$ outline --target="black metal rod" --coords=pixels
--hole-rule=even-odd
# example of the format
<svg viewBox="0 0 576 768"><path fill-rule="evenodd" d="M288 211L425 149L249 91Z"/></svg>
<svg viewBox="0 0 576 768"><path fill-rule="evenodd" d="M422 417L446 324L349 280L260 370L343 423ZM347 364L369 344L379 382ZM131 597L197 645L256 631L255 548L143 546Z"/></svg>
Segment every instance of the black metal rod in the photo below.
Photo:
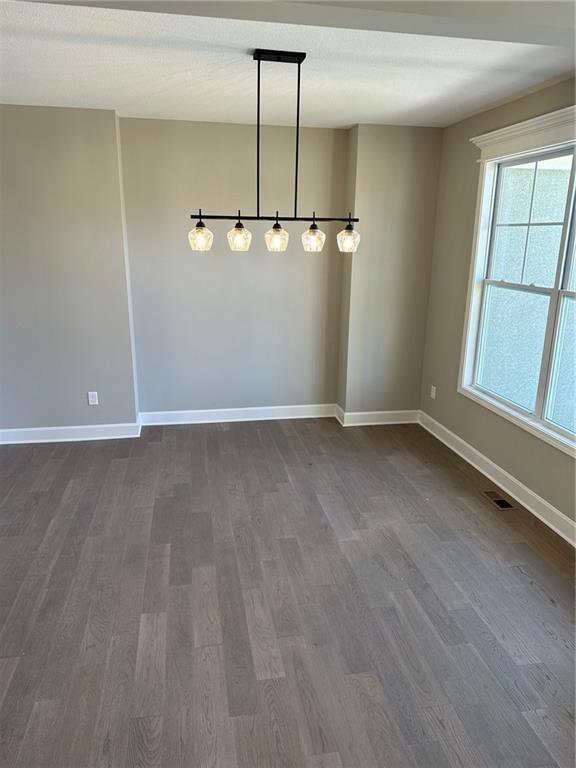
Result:
<svg viewBox="0 0 576 768"><path fill-rule="evenodd" d="M286 222L300 221L305 222L351 222L355 223L359 222L359 218L349 217L317 217L281 216L246 215L242 215L242 220L247 221L274 221L278 220ZM239 217L231 215L210 215L202 213L202 220L232 220L236 221ZM198 219L196 214L191 214L190 219Z"/></svg>
<svg viewBox="0 0 576 768"><path fill-rule="evenodd" d="M261 106L261 60L258 58L257 65L257 163L256 176L257 174L256 185L256 205L257 215L260 215L260 146Z"/></svg>
<svg viewBox="0 0 576 768"><path fill-rule="evenodd" d="M297 99L296 122L296 136L295 159L295 170L294 193L294 217L297 217L298 213L297 209L298 205L298 177L299 155L300 116L300 103L301 81L301 62L298 60L297 69Z"/></svg>

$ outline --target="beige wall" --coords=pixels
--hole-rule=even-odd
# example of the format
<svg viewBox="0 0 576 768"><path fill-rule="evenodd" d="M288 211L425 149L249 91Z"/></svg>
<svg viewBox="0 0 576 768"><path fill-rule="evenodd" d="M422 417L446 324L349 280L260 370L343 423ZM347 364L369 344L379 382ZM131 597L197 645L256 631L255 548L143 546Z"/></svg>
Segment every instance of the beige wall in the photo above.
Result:
<svg viewBox="0 0 576 768"><path fill-rule="evenodd" d="M345 405L347 411L387 411L419 408L427 303L434 231L437 186L442 133L441 129L360 125L358 129L354 198L356 212L362 218L359 227L362 237L359 250L351 263Z"/></svg>
<svg viewBox="0 0 576 768"><path fill-rule="evenodd" d="M574 462L569 456L457 392L458 373L463 334L479 172L479 150L468 140L474 136L574 104L574 83L572 79L474 117L450 127L444 131L435 243L429 302L426 344L422 382L422 409L567 515L574 517ZM438 388L435 402L429 398L430 387L433 383Z"/></svg>
<svg viewBox="0 0 576 768"><path fill-rule="evenodd" d="M253 126L127 119L119 121L120 169L114 115L100 111L12 107L4 109L4 262L2 422L3 427L46 426L133 421L134 409L123 236L129 256L140 411L162 411L340 402L348 410L385 410L417 407L426 285L428 280L432 214L436 182L439 130L358 126L351 130L303 129L301 139L299 212L341 216L351 209L361 213L362 244L357 256L339 254L334 237L343 224L326 224L327 246L322 254L304 254L299 239L305 224L288 224L292 239L287 254L268 254L263 237L269 223L252 223L253 245L248 254L231 254L225 237L231 222L211 222L216 239L211 253L192 253L187 242L191 211L199 205L211 212L255 211L255 139ZM267 126L262 133L262 212L272 214L274 205L291 214L293 201L294 130ZM100 392L101 406L90 409L85 403L88 388ZM420 226L403 212L407 200ZM127 226L122 229L122 192Z"/></svg>
<svg viewBox="0 0 576 768"><path fill-rule="evenodd" d="M115 114L107 111L1 106L0 111L1 146L0 223L0 427L11 428L134 422L135 414L122 231ZM99 391L100 407L87 406L87 390Z"/></svg>
<svg viewBox="0 0 576 768"><path fill-rule="evenodd" d="M300 240L305 223L286 224L291 240L286 254L268 254L263 235L272 223L249 223L254 238L249 253L231 253L225 236L232 222L209 222L215 242L210 253L191 253L187 240L191 213L200 206L209 213L255 212L255 130L253 126L152 120L122 119L121 129L128 237L133 293L140 404L141 411L158 411L326 403L336 402L342 260L336 246L337 225L326 225L327 245L321 254L304 253ZM345 207L348 131L304 128L301 135L299 214L311 214L313 205L324 216L338 215ZM293 204L294 129L265 127L262 133L262 214L273 214L275 206L291 215Z"/></svg>

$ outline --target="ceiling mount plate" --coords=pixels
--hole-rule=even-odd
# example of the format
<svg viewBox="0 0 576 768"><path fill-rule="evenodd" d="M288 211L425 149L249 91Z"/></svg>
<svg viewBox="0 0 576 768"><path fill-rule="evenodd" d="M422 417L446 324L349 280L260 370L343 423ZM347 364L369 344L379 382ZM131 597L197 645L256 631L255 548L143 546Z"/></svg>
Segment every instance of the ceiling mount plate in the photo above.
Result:
<svg viewBox="0 0 576 768"><path fill-rule="evenodd" d="M253 59L259 61L264 61L299 64L302 63L306 57L306 53L265 49L255 49L253 53Z"/></svg>

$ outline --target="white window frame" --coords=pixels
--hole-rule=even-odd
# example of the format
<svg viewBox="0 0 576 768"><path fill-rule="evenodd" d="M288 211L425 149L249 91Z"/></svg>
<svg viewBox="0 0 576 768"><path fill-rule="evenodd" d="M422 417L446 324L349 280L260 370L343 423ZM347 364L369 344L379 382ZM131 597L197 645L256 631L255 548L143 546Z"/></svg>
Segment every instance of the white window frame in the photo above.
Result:
<svg viewBox="0 0 576 768"><path fill-rule="evenodd" d="M536 412L539 416L528 412L483 389L475 383L477 356L481 331L483 302L486 284L500 285L499 281L486 280L498 170L499 165L522 158L537 157L546 153L553 153L576 147L576 106L564 109L486 134L470 139L481 150L479 183L472 255L458 385L458 392L512 422L562 451L575 456L575 438L570 433L544 419L545 400L551 368L560 295L576 296L573 292L566 291L560 284L562 269L560 265L553 289L533 289L539 293L552 296L545 342L544 358L538 389ZM567 243L568 225L564 229L561 247L572 261L570 269L575 270L574 242ZM572 197L574 193L575 159L572 169ZM522 286L522 290L533 290L528 286ZM502 283L508 288L513 287L508 283ZM568 204L573 205L573 198Z"/></svg>

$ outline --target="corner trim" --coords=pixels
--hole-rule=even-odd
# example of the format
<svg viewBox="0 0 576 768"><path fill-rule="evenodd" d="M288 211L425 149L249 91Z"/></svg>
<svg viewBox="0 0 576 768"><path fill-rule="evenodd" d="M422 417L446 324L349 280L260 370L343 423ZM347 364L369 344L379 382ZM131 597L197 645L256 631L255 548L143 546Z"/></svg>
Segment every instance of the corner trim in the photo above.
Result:
<svg viewBox="0 0 576 768"><path fill-rule="evenodd" d="M576 523L559 510L522 483L517 479L457 435L423 411L420 411L419 421L420 425L505 491L530 512L569 543L576 547Z"/></svg>
<svg viewBox="0 0 576 768"><path fill-rule="evenodd" d="M340 424L342 426L344 426L345 417L345 413L341 406L339 404L335 404L334 409L334 415L337 420Z"/></svg>
<svg viewBox="0 0 576 768"><path fill-rule="evenodd" d="M195 410L171 411L140 412L141 425L167 425L213 423L222 423L244 421L334 417L336 405L332 404L312 404L304 405L234 408Z"/></svg>
<svg viewBox="0 0 576 768"><path fill-rule="evenodd" d="M0 429L0 445L35 443L42 443L88 441L112 439L135 438L140 436L141 426L139 421L132 423L105 424L30 428L12 429Z"/></svg>

